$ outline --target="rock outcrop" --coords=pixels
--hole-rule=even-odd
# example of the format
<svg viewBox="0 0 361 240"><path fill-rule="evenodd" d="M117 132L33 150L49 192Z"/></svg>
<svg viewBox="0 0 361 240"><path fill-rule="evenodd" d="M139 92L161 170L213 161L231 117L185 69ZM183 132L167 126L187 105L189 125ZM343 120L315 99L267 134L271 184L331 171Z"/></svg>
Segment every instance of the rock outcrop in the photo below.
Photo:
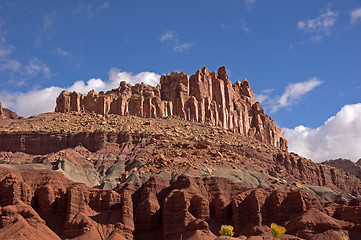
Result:
<svg viewBox="0 0 361 240"><path fill-rule="evenodd" d="M247 80L238 81L233 85L228 78L225 67L218 68L218 73L209 71L205 66L202 70L198 70L195 74L189 77L183 72L173 72L161 77L159 86L154 87L141 83L134 86L121 81L119 88L111 90L105 93L101 92L98 94L91 90L87 95L74 92L63 91L56 100L57 105L55 111L64 113L73 111L78 112L84 111L102 114L117 114L122 116L129 115L151 118L159 118L171 116L177 116L183 119L203 123L209 123L224 129L228 129L248 137L256 139L264 143L274 146L283 150L287 150L287 142L283 137L281 129L276 126L274 120L265 114L259 102L256 102L254 94Z"/></svg>
<svg viewBox="0 0 361 240"><path fill-rule="evenodd" d="M17 119L18 117L18 115L14 112L6 108L3 108L1 104L1 101L0 103L0 119Z"/></svg>
<svg viewBox="0 0 361 240"><path fill-rule="evenodd" d="M105 115L84 112L74 113L47 113L30 118L11 121L0 121L0 164L25 166L50 169L61 172L73 181L82 182L90 186L111 189L122 179L137 182L145 182L150 175L158 174L169 179L172 175L186 173L195 176L215 175L242 182L251 187L258 187L265 188L270 187L291 189L298 186L333 200L339 193L357 197L361 192L360 179L340 169L313 162L295 154L286 152L271 146L231 132L209 124L201 124L175 118L158 118L150 119L133 116ZM321 186L317 188L307 185Z"/></svg>
<svg viewBox="0 0 361 240"><path fill-rule="evenodd" d="M340 239L344 236L348 236L352 239L360 239L360 203L348 202L340 204L326 201L315 195L302 191L271 190L249 188L241 183L235 183L227 179L212 177L205 178L181 176L171 181L167 181L159 177L152 177L142 185L129 183L118 185L114 190L99 190L71 182L58 173L47 170L12 170L0 167L0 188L1 192L0 199L0 238L9 239L110 239L215 239L222 224L232 224L235 228L235 236L245 240L250 236L259 236L251 239L270 239L270 223L274 222L286 226L288 235L285 239Z"/></svg>
<svg viewBox="0 0 361 240"><path fill-rule="evenodd" d="M324 162L322 162L322 164L335 167L338 168L340 168L349 173L354 175L360 179L361 179L361 159L356 162L356 163L348 159L343 159L339 158L339 159L332 160L328 160Z"/></svg>
<svg viewBox="0 0 361 240"><path fill-rule="evenodd" d="M53 112L22 119L0 120L0 239L96 239L217 239L221 224L229 224L235 227L237 239L270 239L270 223L275 222L286 227L289 234L282 239L341 239L344 235L354 239L361 239L361 198L361 180L341 169L316 163L291 153L211 124L202 124L174 117L164 118L148 118L111 114L106 115L83 112L59 113Z"/></svg>

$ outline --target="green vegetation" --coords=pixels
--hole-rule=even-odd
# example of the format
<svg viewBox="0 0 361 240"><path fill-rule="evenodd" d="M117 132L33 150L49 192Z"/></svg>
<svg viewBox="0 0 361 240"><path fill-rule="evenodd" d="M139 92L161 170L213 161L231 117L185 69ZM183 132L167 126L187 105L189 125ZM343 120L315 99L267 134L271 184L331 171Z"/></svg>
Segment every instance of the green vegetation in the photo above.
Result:
<svg viewBox="0 0 361 240"><path fill-rule="evenodd" d="M286 231L286 229L284 227L280 226L275 223L271 223L272 238L270 239L274 240L278 239L284 235Z"/></svg>
<svg viewBox="0 0 361 240"><path fill-rule="evenodd" d="M234 227L230 225L223 225L222 224L221 229L219 232L222 236L231 237L234 235L233 228L234 230Z"/></svg>

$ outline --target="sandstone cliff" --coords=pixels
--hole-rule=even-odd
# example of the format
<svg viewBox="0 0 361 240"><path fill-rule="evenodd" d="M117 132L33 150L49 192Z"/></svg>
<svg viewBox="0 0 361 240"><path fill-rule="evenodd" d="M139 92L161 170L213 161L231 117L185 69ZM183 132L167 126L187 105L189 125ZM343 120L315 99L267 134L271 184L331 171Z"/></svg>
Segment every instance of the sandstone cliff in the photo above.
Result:
<svg viewBox="0 0 361 240"><path fill-rule="evenodd" d="M159 118L171 116L177 116L183 119L204 123L208 123L229 130L274 146L283 150L287 150L287 142L283 137L281 129L276 126L274 120L265 114L260 104L256 102L254 94L247 80L238 81L234 84L229 80L224 66L218 69L218 73L209 71L205 66L202 70L198 70L195 74L189 77L183 72L181 73L173 72L161 77L159 86L154 87L143 84L137 84L133 87L125 82L121 82L119 88L106 92L101 92L98 94L91 90L87 95L74 92L63 91L56 100L56 112L69 112L73 111L77 112L84 111L103 114L133 115L141 117L154 118Z"/></svg>

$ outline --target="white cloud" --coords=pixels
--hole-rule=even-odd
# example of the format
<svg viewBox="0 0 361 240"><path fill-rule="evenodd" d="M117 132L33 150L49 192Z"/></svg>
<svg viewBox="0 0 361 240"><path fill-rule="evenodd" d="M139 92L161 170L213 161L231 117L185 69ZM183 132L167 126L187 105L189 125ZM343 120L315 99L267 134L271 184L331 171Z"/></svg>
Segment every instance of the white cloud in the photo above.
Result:
<svg viewBox="0 0 361 240"><path fill-rule="evenodd" d="M25 85L27 80L34 78L39 78L37 77L42 76L45 78L50 78L52 73L49 67L44 63L40 60L38 58L34 57L28 61L25 65L18 61L9 57L0 58L0 71L10 75L11 76L7 83L14 85L18 87Z"/></svg>
<svg viewBox="0 0 361 240"><path fill-rule="evenodd" d="M107 91L119 87L120 81L125 81L133 85L142 82L154 86L158 84L161 76L152 72L142 72L137 74L133 74L128 72L122 72L115 68L112 68L109 72L109 81L104 81L98 78L92 78L86 82L82 81L76 81L71 87L64 88L53 86L46 88L30 91L26 93L18 92L13 93L1 92L0 97L3 106L9 108L18 114L25 117L42 113L54 111L56 103L56 99L58 96L64 89L68 91L75 91L81 93L86 93L93 89L97 92L102 91Z"/></svg>
<svg viewBox="0 0 361 240"><path fill-rule="evenodd" d="M254 4L256 1L257 0L245 0L245 4L248 5Z"/></svg>
<svg viewBox="0 0 361 240"><path fill-rule="evenodd" d="M23 71L22 69L22 74L26 76L27 77L34 77L40 75L38 74L42 74L45 76L43 77L49 78L51 75L51 71L49 67L37 58L35 57L34 57L27 63L29 64L25 65Z"/></svg>
<svg viewBox="0 0 361 240"><path fill-rule="evenodd" d="M243 17L240 21L242 26L242 30L246 33L249 33L250 31L247 25L247 23L245 19Z"/></svg>
<svg viewBox="0 0 361 240"><path fill-rule="evenodd" d="M104 9L106 9L110 7L110 3L108 2L104 2L102 6L99 8Z"/></svg>
<svg viewBox="0 0 361 240"><path fill-rule="evenodd" d="M224 30L225 29L230 29L235 27L235 26L239 27L240 26L242 30L246 33L249 33L250 31L247 25L246 19L242 18L240 19L234 23L229 24L223 23L220 24L220 28Z"/></svg>
<svg viewBox="0 0 361 240"><path fill-rule="evenodd" d="M266 89L262 90L261 94L257 94L256 97L257 101L261 103L262 104L265 102L267 102L270 98L271 93L275 90L273 89ZM266 104L268 103L265 103Z"/></svg>
<svg viewBox="0 0 361 240"><path fill-rule="evenodd" d="M361 8L357 8L357 9L352 10L350 14L351 20L350 18L350 23L354 25L355 24L359 21L361 20Z"/></svg>
<svg viewBox="0 0 361 240"><path fill-rule="evenodd" d="M45 112L54 111L55 107L55 103L56 97L60 94L63 89L58 87L50 87L42 89L32 91L25 93L19 92L11 93L5 92L1 92L1 98L0 100L3 106L12 110L16 112L18 115L27 117Z"/></svg>
<svg viewBox="0 0 361 240"><path fill-rule="evenodd" d="M289 151L295 152L303 156L311 159L317 162L321 162L326 160L340 158L347 158L356 161L361 157L361 134L360 136L361 128L361 103L350 105L345 105L338 113L327 120L322 126L315 128L309 128L301 125L293 129L284 128L283 131L288 142L289 146Z"/></svg>
<svg viewBox="0 0 361 240"><path fill-rule="evenodd" d="M54 11L52 14L46 15L44 16L43 23L43 29L44 31L48 31L53 25L55 20L56 15Z"/></svg>
<svg viewBox="0 0 361 240"><path fill-rule="evenodd" d="M95 15L96 15L102 10L107 9L110 7L110 3L108 2L104 2L102 5L98 6L94 6L93 4L89 4L79 3L79 4L78 8L73 11L73 13L84 13L86 14L88 19L93 19Z"/></svg>
<svg viewBox="0 0 361 240"><path fill-rule="evenodd" d="M109 73L109 78L113 85L116 84L116 87L118 87L121 81L125 81L133 85L143 82L148 85L155 86L159 84L160 78L161 76L153 72L142 72L135 75L131 73L127 72L122 72L118 69L114 68L112 68Z"/></svg>
<svg viewBox="0 0 361 240"><path fill-rule="evenodd" d="M276 104L272 109L273 112L277 111L279 108L288 107L297 103L298 103L301 98L306 94L321 84L322 84L322 82L319 78L315 77L303 82L293 83L289 84L286 88L285 91L282 96L280 96L277 102L277 106Z"/></svg>
<svg viewBox="0 0 361 240"><path fill-rule="evenodd" d="M7 45L6 45L3 43L2 42L0 38L0 57L4 57L11 54L15 48L15 47Z"/></svg>
<svg viewBox="0 0 361 240"><path fill-rule="evenodd" d="M41 73L45 78L49 78L51 75L51 71L49 67L44 63L36 57L32 57L27 64L24 64L14 58L12 53L16 48L11 45L6 43L6 32L3 28L3 23L0 22L0 71L8 73L18 80L17 81L10 80L9 83L14 83L18 86L24 85L26 79L31 79L29 78L38 77Z"/></svg>
<svg viewBox="0 0 361 240"><path fill-rule="evenodd" d="M3 22L0 22L0 58L3 58L11 54L15 48L15 47L6 43L6 31L3 27Z"/></svg>
<svg viewBox="0 0 361 240"><path fill-rule="evenodd" d="M49 40L54 39L57 35L57 30L55 26L54 26L56 22L57 18L57 13L55 10L54 12L47 14L43 15L42 29L41 30L36 36L33 43L35 48L41 47L41 44L42 46L44 40Z"/></svg>
<svg viewBox="0 0 361 240"><path fill-rule="evenodd" d="M313 39L317 41L321 40L323 35L330 35L331 33L332 28L335 24L337 20L338 16L337 12L331 10L330 5L327 9L322 11L321 15L317 16L316 18L303 20L299 21L297 25L298 29L302 30L302 31L314 34Z"/></svg>
<svg viewBox="0 0 361 240"><path fill-rule="evenodd" d="M161 35L160 40L160 42L165 42L163 41L171 40L175 38L174 33L174 31L170 30L167 31Z"/></svg>
<svg viewBox="0 0 361 240"><path fill-rule="evenodd" d="M267 108L271 108L271 112L275 112L282 108L289 108L293 105L297 104L302 98L305 95L316 87L322 84L322 82L318 77L313 77L306 81L302 82L292 83L287 86L284 92L281 96L271 97L272 89L263 90L261 94L257 94L256 98L260 102Z"/></svg>
<svg viewBox="0 0 361 240"><path fill-rule="evenodd" d="M179 52L177 53L185 52L190 49L192 45L191 43L187 43L181 40L180 39L178 35L172 30L168 30L162 34L159 40L160 42L165 43L174 51L172 52Z"/></svg>
<svg viewBox="0 0 361 240"><path fill-rule="evenodd" d="M176 44L173 48L174 52L183 52L189 49L190 47L191 49L191 44L189 43L178 43L180 44Z"/></svg>
<svg viewBox="0 0 361 240"><path fill-rule="evenodd" d="M8 71L15 72L19 70L22 66L22 65L19 61L11 59L0 59L0 71Z"/></svg>
<svg viewBox="0 0 361 240"><path fill-rule="evenodd" d="M56 47L56 52L59 56L64 57L72 57L72 54L70 52L66 51L63 49L59 47L57 49Z"/></svg>

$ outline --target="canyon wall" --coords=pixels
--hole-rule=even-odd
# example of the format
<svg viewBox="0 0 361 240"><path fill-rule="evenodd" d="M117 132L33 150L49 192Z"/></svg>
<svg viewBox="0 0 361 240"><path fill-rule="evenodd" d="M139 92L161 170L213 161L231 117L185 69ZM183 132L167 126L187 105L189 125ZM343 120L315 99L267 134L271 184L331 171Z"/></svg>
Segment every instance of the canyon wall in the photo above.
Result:
<svg viewBox="0 0 361 240"><path fill-rule="evenodd" d="M133 86L123 81L120 84L119 88L113 89L105 93L101 92L98 94L91 90L88 94L81 94L74 92L63 91L56 100L56 112L87 111L102 114L136 115L135 116L151 118L159 118L171 116L177 116L183 119L204 123L209 123L224 129L228 129L248 137L256 139L261 142L272 145L283 150L287 150L287 141L283 138L283 134L280 128L276 126L274 120L265 114L260 104L255 100L255 96L247 80L238 81L233 85L227 75L225 67L218 68L218 73L209 71L205 66L202 70L198 70L195 74L189 77L183 72L173 72L161 77L160 82L156 88L143 83Z"/></svg>

